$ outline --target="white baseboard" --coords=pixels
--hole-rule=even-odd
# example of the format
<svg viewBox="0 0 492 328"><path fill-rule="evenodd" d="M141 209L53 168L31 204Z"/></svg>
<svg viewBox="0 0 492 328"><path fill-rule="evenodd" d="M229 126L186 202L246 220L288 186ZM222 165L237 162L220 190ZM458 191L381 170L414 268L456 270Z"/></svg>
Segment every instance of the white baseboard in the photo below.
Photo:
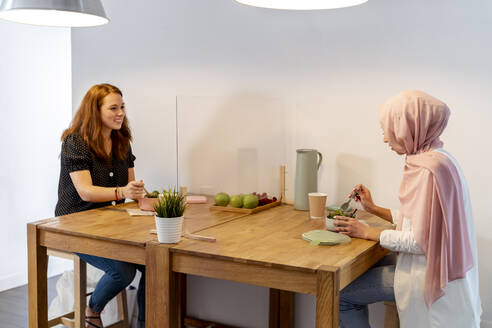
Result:
<svg viewBox="0 0 492 328"><path fill-rule="evenodd" d="M0 277L0 292L17 287L22 286L27 284L27 270L24 272L20 272ZM73 269L73 262L69 260L62 259L53 257L50 257L48 267L48 277L59 275L65 271Z"/></svg>
<svg viewBox="0 0 492 328"><path fill-rule="evenodd" d="M23 272L22 273L18 273L6 276L2 276L0 279L0 292L3 291L20 286L27 284L27 274Z"/></svg>

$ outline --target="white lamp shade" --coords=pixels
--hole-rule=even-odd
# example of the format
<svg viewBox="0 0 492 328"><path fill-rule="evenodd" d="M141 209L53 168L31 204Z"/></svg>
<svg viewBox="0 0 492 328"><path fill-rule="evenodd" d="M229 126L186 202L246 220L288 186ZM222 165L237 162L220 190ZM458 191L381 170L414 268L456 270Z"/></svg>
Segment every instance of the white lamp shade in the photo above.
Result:
<svg viewBox="0 0 492 328"><path fill-rule="evenodd" d="M109 22L100 0L0 0L0 18L10 21L27 24L47 26L72 27L82 27L103 25Z"/></svg>
<svg viewBox="0 0 492 328"><path fill-rule="evenodd" d="M310 10L331 9L354 6L367 2L369 0L236 0L237 2L248 5L259 7L274 9L306 10Z"/></svg>

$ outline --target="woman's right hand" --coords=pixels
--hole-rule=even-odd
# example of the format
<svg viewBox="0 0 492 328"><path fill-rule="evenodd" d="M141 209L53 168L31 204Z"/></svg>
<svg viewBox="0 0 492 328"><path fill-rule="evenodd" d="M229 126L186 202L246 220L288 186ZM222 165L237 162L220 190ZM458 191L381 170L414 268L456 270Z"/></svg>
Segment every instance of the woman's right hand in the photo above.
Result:
<svg viewBox="0 0 492 328"><path fill-rule="evenodd" d="M133 180L128 183L124 188L123 186L123 194L124 198L134 199L138 199L143 197L145 193L144 188L144 184L142 180Z"/></svg>
<svg viewBox="0 0 492 328"><path fill-rule="evenodd" d="M360 203L365 211L372 213L375 206L374 202L373 202L370 190L363 185L361 184L357 184L349 195L349 197L352 197L356 202L360 202Z"/></svg>

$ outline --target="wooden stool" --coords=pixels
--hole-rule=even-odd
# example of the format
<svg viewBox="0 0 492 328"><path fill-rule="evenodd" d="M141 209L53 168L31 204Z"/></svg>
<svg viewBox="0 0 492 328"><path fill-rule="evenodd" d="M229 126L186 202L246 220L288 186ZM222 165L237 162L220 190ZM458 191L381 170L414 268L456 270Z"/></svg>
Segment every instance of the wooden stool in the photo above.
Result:
<svg viewBox="0 0 492 328"><path fill-rule="evenodd" d="M86 280L87 276L86 271L86 263L75 254L67 252L51 249L47 249L47 256L54 256L71 260L74 262L74 311L70 312L49 320L48 327L54 326L58 324L62 324L69 327L76 328L85 328L85 310L87 302L87 293ZM129 326L126 292L124 288L117 296L118 310L118 321L111 325L104 327L109 328L128 328Z"/></svg>
<svg viewBox="0 0 492 328"><path fill-rule="evenodd" d="M398 313L396 305L396 303L392 302L384 302L385 306L385 322L384 327L387 328L398 328L400 327Z"/></svg>

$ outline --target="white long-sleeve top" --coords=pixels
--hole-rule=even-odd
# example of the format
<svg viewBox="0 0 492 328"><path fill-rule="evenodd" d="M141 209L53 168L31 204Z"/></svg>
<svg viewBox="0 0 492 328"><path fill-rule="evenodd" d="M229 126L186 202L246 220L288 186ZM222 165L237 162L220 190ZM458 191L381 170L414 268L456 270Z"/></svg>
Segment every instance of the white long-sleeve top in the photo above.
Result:
<svg viewBox="0 0 492 328"><path fill-rule="evenodd" d="M474 261L474 267L468 271L464 279L459 279L448 283L445 289L445 295L434 302L428 310L424 300L424 286L427 260L424 252L415 241L411 221L404 216L401 231L391 230L384 230L379 237L381 246L399 253L395 269L394 292L400 320L400 327L405 328L432 328L436 327L455 328L479 328L482 311L479 290L479 283L476 238L472 209L467 185L462 172L454 158L442 149L436 149L449 157L457 168L460 176L463 191L467 225ZM399 218L399 210L391 210L394 221Z"/></svg>

